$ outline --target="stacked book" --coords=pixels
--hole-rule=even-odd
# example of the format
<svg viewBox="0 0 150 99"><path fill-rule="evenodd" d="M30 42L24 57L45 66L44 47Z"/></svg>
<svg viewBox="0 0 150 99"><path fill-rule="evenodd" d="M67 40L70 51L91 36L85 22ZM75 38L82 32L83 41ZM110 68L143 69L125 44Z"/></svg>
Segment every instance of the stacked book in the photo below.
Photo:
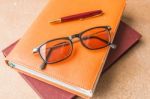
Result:
<svg viewBox="0 0 150 99"><path fill-rule="evenodd" d="M16 69L21 75L38 94L44 99L70 99L76 97L74 96L79 96L85 98L93 97L92 96L100 76L103 73L115 62L130 48L139 41L141 35L124 23L120 21L125 5L125 0L114 0L116 1L108 0L103 1L99 0L90 1L84 0L80 0L72 1L64 0L60 2L56 0L51 0L48 4L43 10L35 21L29 29L22 38L3 50L3 52L6 57L6 63L10 66ZM117 49L112 49L108 46L104 48L97 50L89 50L85 48L79 43L74 44L73 53L69 58L60 62L53 64L46 64L46 68L41 70L38 66L43 62L38 54L33 54L32 51L35 47L39 46L42 43L52 39L73 35L82 31L89 28L97 26L105 26L108 25L112 28L110 32L111 38L111 44L113 43L117 45ZM64 16L69 15L75 13L84 12L95 9L102 9L105 15L98 17L86 19L81 21L79 20L64 23L56 24L49 24L49 20L59 18L60 16Z"/></svg>

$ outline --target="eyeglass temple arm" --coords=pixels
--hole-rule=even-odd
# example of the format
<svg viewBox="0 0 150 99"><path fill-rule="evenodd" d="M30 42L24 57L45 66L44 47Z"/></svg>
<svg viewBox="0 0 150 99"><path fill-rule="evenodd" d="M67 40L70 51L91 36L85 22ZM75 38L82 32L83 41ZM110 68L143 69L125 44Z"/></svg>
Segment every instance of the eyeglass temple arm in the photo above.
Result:
<svg viewBox="0 0 150 99"><path fill-rule="evenodd" d="M105 40L94 36L96 38L97 38L105 43L107 43L111 48L116 49L117 46L114 44ZM102 30L104 31L99 31L87 37L89 37L99 33L106 31L107 30ZM110 27L107 29L110 30ZM87 38L86 37L86 39L87 39Z"/></svg>
<svg viewBox="0 0 150 99"><path fill-rule="evenodd" d="M47 63L43 61L43 62L40 66L41 71L42 70L45 69L45 68L47 64ZM50 48L47 55L46 56L46 60L49 58L51 53L53 49L51 48Z"/></svg>
<svg viewBox="0 0 150 99"><path fill-rule="evenodd" d="M44 62L40 65L40 69L42 70L45 69L45 68L47 64L48 63Z"/></svg>
<svg viewBox="0 0 150 99"><path fill-rule="evenodd" d="M89 37L81 38L85 40L86 40L90 38L94 38L98 39L107 44L112 48L115 49L116 47L116 45L105 40L94 36L93 37L87 36ZM62 46L70 45L68 43L64 42L61 43L57 44L56 46L52 47L53 49L58 48ZM77 41L73 41L73 43L79 42L79 40L75 40Z"/></svg>
<svg viewBox="0 0 150 99"><path fill-rule="evenodd" d="M64 42L54 45L54 47L48 48L49 50L47 56L46 57L46 61L50 56L51 52L56 48L60 47L61 43L62 44L66 42ZM45 69L47 63L45 62L43 62L40 66L41 71L42 70Z"/></svg>
<svg viewBox="0 0 150 99"><path fill-rule="evenodd" d="M112 43L98 37L92 36L93 37L89 36L82 39L86 40L90 38L95 38L100 40L106 44L108 44L111 48L115 49L116 47L116 45Z"/></svg>
<svg viewBox="0 0 150 99"><path fill-rule="evenodd" d="M115 49L116 47L116 45L105 40L94 36L95 37L93 37L87 36L89 37L85 37L81 39L86 40L90 38L94 38L98 39L107 44L112 48ZM63 43L60 43L53 47L51 47L51 49L55 49L65 45L68 45L68 43L67 43L61 42ZM33 51L33 53L37 53L38 52L38 48L34 48ZM75 40L77 41L73 41L73 43L79 42L79 40Z"/></svg>
<svg viewBox="0 0 150 99"><path fill-rule="evenodd" d="M114 44L110 42L108 42L105 40L100 38L101 40L107 42L111 48L116 49L117 46ZM102 30L104 31L99 31L91 35L94 35L105 31L107 30ZM107 31L111 30L111 27L110 26L106 27L109 29Z"/></svg>
<svg viewBox="0 0 150 99"><path fill-rule="evenodd" d="M89 38L89 37L102 32L107 31L105 30L101 31L99 31L85 38L82 39L85 39ZM114 44L109 42L109 45L111 48L115 49L116 47L116 45ZM38 46L37 48L35 48L33 49L33 53L37 53L39 48ZM108 44L108 42L105 40L100 38L101 42L102 40L103 42ZM56 47L61 47L60 42L58 46L54 46L54 47L58 48ZM80 40L77 40L75 41L72 42L75 43L79 41ZM69 45L67 43L64 45ZM62 42L63 46L64 44L63 43L65 42Z"/></svg>

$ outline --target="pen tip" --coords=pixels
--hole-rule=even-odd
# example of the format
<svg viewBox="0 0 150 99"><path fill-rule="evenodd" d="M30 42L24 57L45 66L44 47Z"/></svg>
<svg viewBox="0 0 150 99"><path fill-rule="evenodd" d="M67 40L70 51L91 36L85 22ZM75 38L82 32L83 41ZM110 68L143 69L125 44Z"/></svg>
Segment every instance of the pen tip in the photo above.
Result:
<svg viewBox="0 0 150 99"><path fill-rule="evenodd" d="M55 20L50 21L48 22L54 24L57 23L61 23L61 19L57 19Z"/></svg>

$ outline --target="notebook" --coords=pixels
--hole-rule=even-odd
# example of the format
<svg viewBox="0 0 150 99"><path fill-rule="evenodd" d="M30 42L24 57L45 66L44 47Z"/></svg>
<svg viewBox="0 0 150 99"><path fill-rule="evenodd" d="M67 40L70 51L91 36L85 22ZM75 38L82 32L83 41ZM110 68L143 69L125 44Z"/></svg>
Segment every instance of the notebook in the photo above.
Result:
<svg viewBox="0 0 150 99"><path fill-rule="evenodd" d="M136 31L123 22L121 22L117 31L116 38L115 36L114 43L119 46L117 46L116 50L112 50L110 51L107 59L103 69L103 73L107 71L112 65L114 63L126 52L138 42L141 37L141 35ZM29 76L25 75L21 73L20 74L27 82L37 93L42 99L49 99L50 97L54 99L71 99L75 97L75 95L71 93L65 91L53 86L46 83L40 81ZM5 57L6 56L7 56L15 46L19 40L17 40L17 41L13 43L2 51Z"/></svg>
<svg viewBox="0 0 150 99"><path fill-rule="evenodd" d="M51 0L38 17L16 46L12 52L6 57L9 66L11 66L15 69L30 76L62 89L80 96L85 98L86 97L92 97L99 77L101 73L104 64L110 48L108 47L104 48L99 51L90 51L86 49L78 42L74 47L75 51L73 55L68 59L62 62L55 64L49 64L46 69L42 70L39 69L39 65L44 61L38 56L33 55L32 50L40 44L51 39L68 36L79 32L92 27L97 26L101 26L108 25L112 27L111 34L112 40L115 36L117 27L123 12L125 5L125 0L118 0L114 1L108 0L103 1L99 0L90 1L84 0L80 0L72 1L64 0L60 2L56 0ZM103 16L86 20L80 21L81 20L69 22L57 25L53 25L48 23L50 19L54 19L59 17L68 15L73 13L84 12L88 10L92 10L95 9L102 9L105 13ZM75 6L78 5L78 7Z"/></svg>

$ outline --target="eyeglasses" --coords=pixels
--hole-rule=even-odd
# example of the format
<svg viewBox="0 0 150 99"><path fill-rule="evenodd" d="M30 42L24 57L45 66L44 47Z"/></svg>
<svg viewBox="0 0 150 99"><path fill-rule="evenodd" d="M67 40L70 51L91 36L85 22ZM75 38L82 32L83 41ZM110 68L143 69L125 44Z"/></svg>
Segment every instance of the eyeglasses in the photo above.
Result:
<svg viewBox="0 0 150 99"><path fill-rule="evenodd" d="M37 53L38 52L43 61L43 64L41 64L40 68L43 69L45 68L47 64L53 64L64 60L68 58L71 54L73 50L73 43L78 42L80 41L82 45L86 48L90 50L96 50L109 46L114 49L115 49L116 46L115 45L111 43L111 38L110 33L111 27L109 26L97 26L83 31L77 34L72 35L68 37L58 38L51 40L50 40L39 46L38 47L33 49L33 53ZM75 38L79 38L79 40L75 41L72 40Z"/></svg>

